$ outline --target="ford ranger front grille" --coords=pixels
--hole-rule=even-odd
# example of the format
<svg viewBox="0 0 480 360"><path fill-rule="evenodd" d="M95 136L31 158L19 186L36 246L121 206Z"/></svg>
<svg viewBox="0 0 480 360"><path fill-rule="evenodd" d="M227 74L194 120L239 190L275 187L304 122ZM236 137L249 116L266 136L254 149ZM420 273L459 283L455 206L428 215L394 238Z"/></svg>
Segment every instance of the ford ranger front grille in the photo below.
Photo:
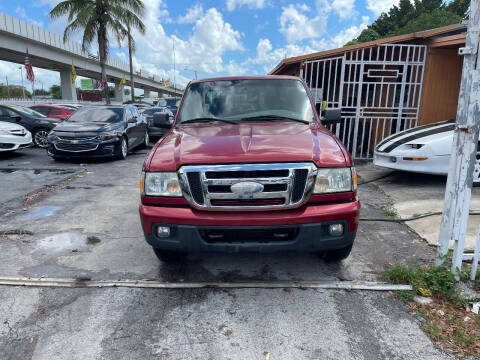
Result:
<svg viewBox="0 0 480 360"><path fill-rule="evenodd" d="M200 166L184 166L179 169L179 176L183 193L188 202L195 208L204 209L238 209L242 210L257 209L280 209L300 206L307 200L312 191L316 173L316 167L311 163L281 163L277 164L255 164Z"/></svg>

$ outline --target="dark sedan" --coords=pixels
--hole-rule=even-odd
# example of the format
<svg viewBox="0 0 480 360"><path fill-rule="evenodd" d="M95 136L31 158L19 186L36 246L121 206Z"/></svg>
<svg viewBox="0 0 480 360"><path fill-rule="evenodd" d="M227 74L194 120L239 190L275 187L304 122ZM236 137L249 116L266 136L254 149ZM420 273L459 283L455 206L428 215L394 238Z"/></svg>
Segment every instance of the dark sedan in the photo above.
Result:
<svg viewBox="0 0 480 360"><path fill-rule="evenodd" d="M170 129L173 123L174 115L167 107L152 107L154 108L149 108L143 111L142 113L147 120L149 137L153 138L159 138L166 134ZM153 118L155 113L168 113L168 118L167 123L163 124L154 123Z"/></svg>
<svg viewBox="0 0 480 360"><path fill-rule="evenodd" d="M0 105L0 121L4 121L18 124L24 127L31 132L34 144L43 148L47 147L47 136L50 131L62 121L60 119L50 118L36 111L26 107L14 105Z"/></svg>
<svg viewBox="0 0 480 360"><path fill-rule="evenodd" d="M120 159L125 159L129 151L139 146L149 146L149 136L147 130L147 124L144 117L140 115L134 106L86 106L73 113L70 118L57 127L48 135L48 153L53 159L81 157L116 157Z"/></svg>
<svg viewBox="0 0 480 360"><path fill-rule="evenodd" d="M173 115L176 115L177 110L180 103L181 99L180 97L172 97L168 98L160 98L155 106L160 107L167 107L171 112L172 110Z"/></svg>

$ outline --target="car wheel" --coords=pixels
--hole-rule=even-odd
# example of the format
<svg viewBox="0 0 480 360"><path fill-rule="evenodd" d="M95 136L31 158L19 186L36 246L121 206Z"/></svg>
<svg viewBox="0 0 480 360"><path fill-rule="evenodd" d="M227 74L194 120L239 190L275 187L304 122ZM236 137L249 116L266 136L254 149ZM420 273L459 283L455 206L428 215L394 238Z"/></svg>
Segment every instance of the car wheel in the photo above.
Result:
<svg viewBox="0 0 480 360"><path fill-rule="evenodd" d="M185 258L185 254L183 253L178 252L169 250L165 250L156 248L153 248L153 250L158 259L163 262L168 263L176 263L180 262Z"/></svg>
<svg viewBox="0 0 480 360"><path fill-rule="evenodd" d="M332 250L328 251L324 253L324 257L325 261L330 262L338 262L345 259L349 256L352 249L353 244L344 248Z"/></svg>
<svg viewBox="0 0 480 360"><path fill-rule="evenodd" d="M47 139L49 131L50 130L45 129L41 128L43 129L38 129L34 131L33 136L33 140L35 145L41 148L46 148L48 145Z"/></svg>
<svg viewBox="0 0 480 360"><path fill-rule="evenodd" d="M125 136L124 135L121 139L120 149L119 153L117 157L122 160L126 159L126 158L128 154L128 144L127 140Z"/></svg>
<svg viewBox="0 0 480 360"><path fill-rule="evenodd" d="M150 143L150 138L147 130L145 133L143 145L144 148L148 148Z"/></svg>

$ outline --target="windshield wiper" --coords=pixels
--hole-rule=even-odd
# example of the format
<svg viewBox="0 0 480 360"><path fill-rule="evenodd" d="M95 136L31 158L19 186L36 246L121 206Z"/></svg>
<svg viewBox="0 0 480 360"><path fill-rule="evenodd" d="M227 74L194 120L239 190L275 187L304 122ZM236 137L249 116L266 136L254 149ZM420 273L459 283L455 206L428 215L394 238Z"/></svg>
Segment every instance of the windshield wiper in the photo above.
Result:
<svg viewBox="0 0 480 360"><path fill-rule="evenodd" d="M279 120L280 121L285 120L299 122L306 124L309 124L310 122L306 120L288 117L283 116L271 115L262 115L258 116L254 116L242 118L241 121L275 121Z"/></svg>
<svg viewBox="0 0 480 360"><path fill-rule="evenodd" d="M181 122L177 125L181 125L189 123L198 123L217 122L222 122L232 124L237 124L238 122L223 119L215 118L203 117L205 118L197 118L191 119L184 121Z"/></svg>

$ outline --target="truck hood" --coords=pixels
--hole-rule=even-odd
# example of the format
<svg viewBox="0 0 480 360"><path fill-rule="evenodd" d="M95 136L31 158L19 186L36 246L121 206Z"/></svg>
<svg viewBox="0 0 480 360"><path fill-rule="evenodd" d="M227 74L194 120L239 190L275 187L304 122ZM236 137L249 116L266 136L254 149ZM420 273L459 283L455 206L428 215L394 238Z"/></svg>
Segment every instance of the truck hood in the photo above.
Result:
<svg viewBox="0 0 480 360"><path fill-rule="evenodd" d="M320 167L341 167L347 165L347 161L341 148L333 136L318 124L305 124L289 122L259 122L257 123L225 124L206 124L190 126L180 126L172 130L157 146L151 154L147 162L150 171L175 171L183 165L206 164L246 163L295 162L311 161Z"/></svg>

